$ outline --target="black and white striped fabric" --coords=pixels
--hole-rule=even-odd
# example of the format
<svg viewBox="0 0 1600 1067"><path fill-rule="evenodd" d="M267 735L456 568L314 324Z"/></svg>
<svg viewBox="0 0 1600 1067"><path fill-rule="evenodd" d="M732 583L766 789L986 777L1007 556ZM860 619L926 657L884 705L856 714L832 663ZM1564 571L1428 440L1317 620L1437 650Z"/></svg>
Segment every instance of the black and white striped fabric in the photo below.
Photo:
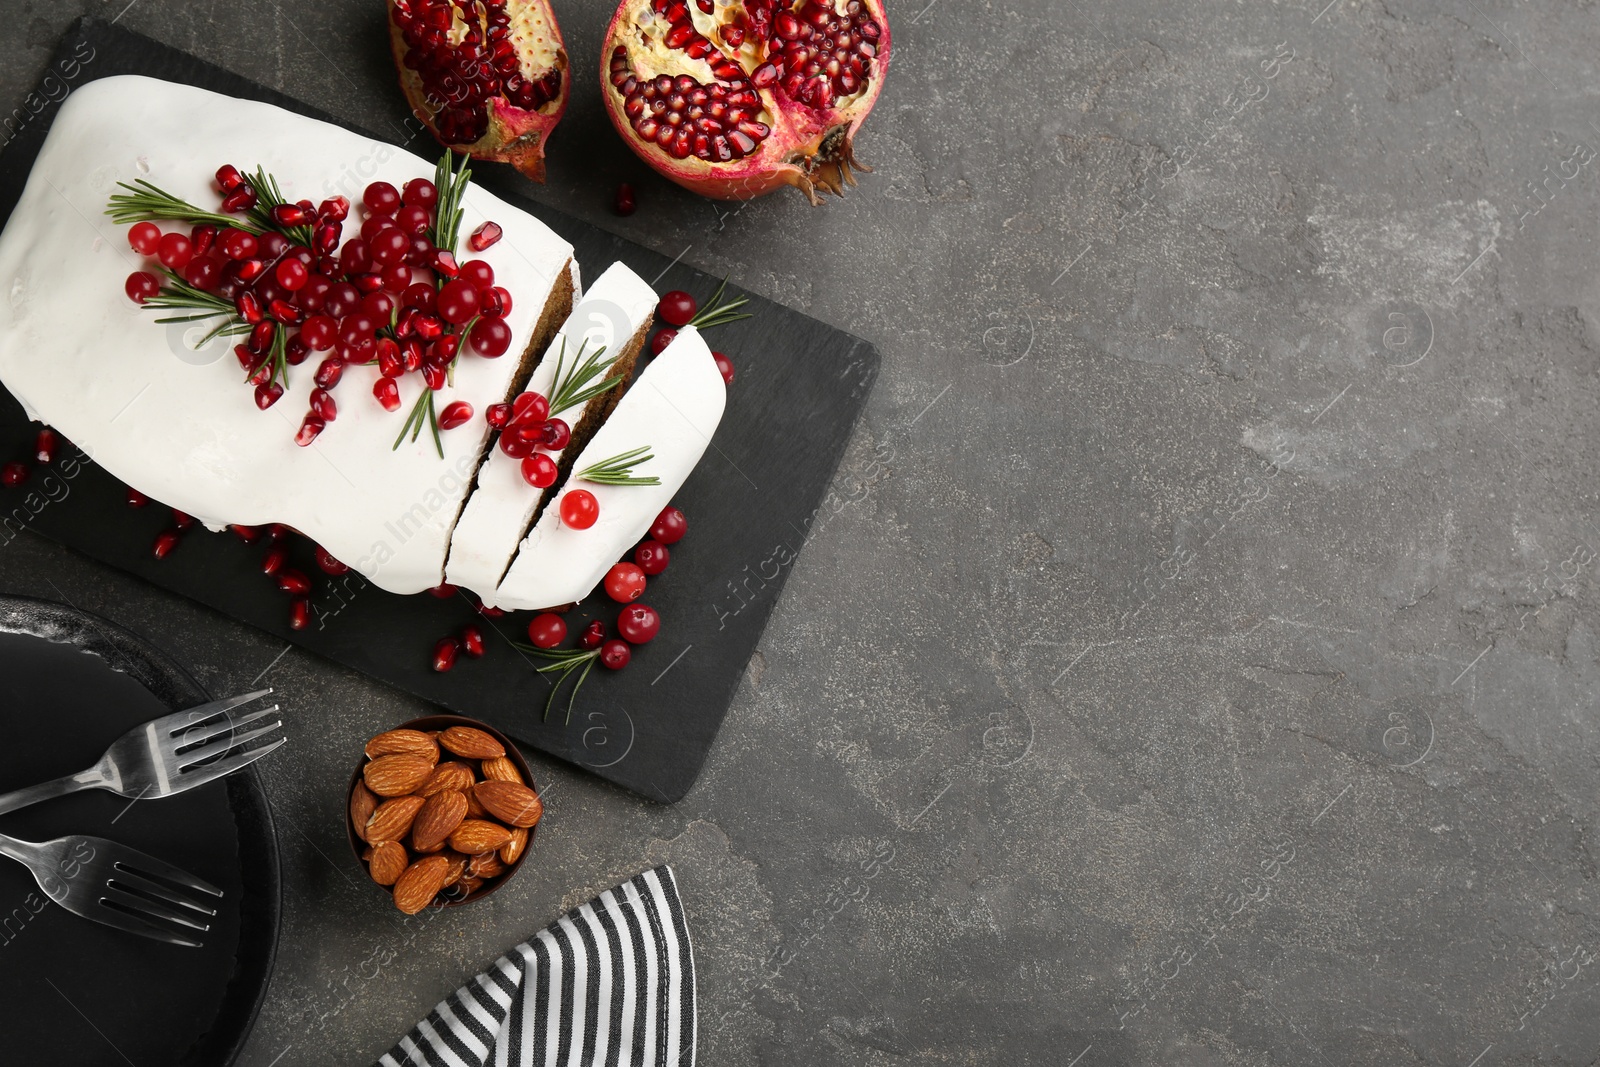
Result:
<svg viewBox="0 0 1600 1067"><path fill-rule="evenodd" d="M636 876L567 914L509 952L437 1006L379 1062L380 1067L694 1067L696 1051L696 986L691 944L673 873L665 865Z"/></svg>

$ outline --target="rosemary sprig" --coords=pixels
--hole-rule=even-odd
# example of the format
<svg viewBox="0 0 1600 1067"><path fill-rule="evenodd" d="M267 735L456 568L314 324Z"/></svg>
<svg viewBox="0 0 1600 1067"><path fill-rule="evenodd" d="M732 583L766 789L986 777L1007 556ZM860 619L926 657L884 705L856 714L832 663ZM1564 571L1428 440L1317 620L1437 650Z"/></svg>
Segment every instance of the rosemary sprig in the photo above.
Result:
<svg viewBox="0 0 1600 1067"><path fill-rule="evenodd" d="M599 649L544 649L518 642L510 642L519 651L553 661L547 666L536 668L539 673L556 674L556 679L544 709L544 720L548 721L551 708L562 686L575 671L579 672L569 694L565 723L570 724L571 716L577 695L599 656Z"/></svg>
<svg viewBox="0 0 1600 1067"><path fill-rule="evenodd" d="M711 299L692 319L690 324L701 330L739 320L751 318L752 314L737 311L748 303L748 298L743 297L725 304L721 302L728 283L725 277Z"/></svg>
<svg viewBox="0 0 1600 1067"><path fill-rule="evenodd" d="M259 225L236 216L206 211L191 204L143 179L137 179L132 184L117 182L117 186L129 192L112 194L106 212L117 225L148 221L175 221L195 224L206 223L219 226L243 229L257 234L271 224Z"/></svg>
<svg viewBox="0 0 1600 1067"><path fill-rule="evenodd" d="M444 458L440 433L434 401L434 390L425 387L423 392L416 401L391 449L396 451L409 434L411 442L416 442L425 424L429 428L439 457Z"/></svg>
<svg viewBox="0 0 1600 1067"><path fill-rule="evenodd" d="M565 354L566 336L562 336L550 399L549 411L552 416L584 403L608 391L622 381L618 375L595 381L607 368L602 359L607 347L601 346L585 359L587 340L583 341L570 366L566 365Z"/></svg>
<svg viewBox="0 0 1600 1067"><path fill-rule="evenodd" d="M657 476L638 476L633 473L633 468L654 458L648 446L641 446L591 465L576 474L574 478L599 484L618 485L637 485L652 486L661 484Z"/></svg>
<svg viewBox="0 0 1600 1067"><path fill-rule="evenodd" d="M248 212L250 218L264 230L278 227L272 215L272 208L289 203L274 178L259 165L254 173L246 176L246 180L256 192L257 202ZM312 226L308 224L282 228L282 232L293 242L310 247L313 241Z"/></svg>
<svg viewBox="0 0 1600 1067"><path fill-rule="evenodd" d="M174 271L164 269L167 281L158 294L144 302L145 307L160 310L179 310L192 313L157 318L156 323L198 322L217 317L224 319L194 346L200 348L217 336L234 336L248 333L252 327L238 316L234 305L217 295L193 287Z"/></svg>
<svg viewBox="0 0 1600 1067"><path fill-rule="evenodd" d="M435 221L430 236L436 248L455 254L463 212L461 203L471 176L469 167L470 157L462 155L459 170L453 169L452 160L456 154L447 150L437 164L435 182L437 194Z"/></svg>
<svg viewBox="0 0 1600 1067"><path fill-rule="evenodd" d="M270 349L250 371L246 378L248 382L264 366L271 364L272 374L265 385L280 379L285 389L288 385L288 365L286 355L286 343L287 333L281 327L274 332Z"/></svg>

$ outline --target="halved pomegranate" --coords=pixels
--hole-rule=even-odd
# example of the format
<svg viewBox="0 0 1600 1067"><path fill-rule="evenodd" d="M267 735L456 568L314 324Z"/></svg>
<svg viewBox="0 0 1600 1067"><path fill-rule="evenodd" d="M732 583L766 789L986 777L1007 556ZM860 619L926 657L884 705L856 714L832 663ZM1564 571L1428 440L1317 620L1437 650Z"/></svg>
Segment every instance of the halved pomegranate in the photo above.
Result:
<svg viewBox="0 0 1600 1067"><path fill-rule="evenodd" d="M566 109L570 87L569 65L559 28L548 0L388 0L391 42L403 90L416 115L444 145L479 159L510 163L530 179L543 182L545 143Z"/></svg>
<svg viewBox="0 0 1600 1067"><path fill-rule="evenodd" d="M855 183L851 168L869 171L853 158L853 138L878 97L890 57L890 35L882 0L623 0L613 19L603 47L602 94L614 125L635 152L657 171L686 188L719 199L749 199L788 184L800 189L816 205L819 189L838 195Z"/></svg>

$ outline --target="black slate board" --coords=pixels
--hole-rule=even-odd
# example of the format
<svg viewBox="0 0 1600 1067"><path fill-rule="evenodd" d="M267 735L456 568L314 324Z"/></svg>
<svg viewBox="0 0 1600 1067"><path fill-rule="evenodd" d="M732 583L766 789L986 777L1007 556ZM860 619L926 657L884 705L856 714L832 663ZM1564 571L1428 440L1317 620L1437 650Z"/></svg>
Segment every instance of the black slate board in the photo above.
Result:
<svg viewBox="0 0 1600 1067"><path fill-rule="evenodd" d="M0 860L0 1014L7 1021L3 1063L98 1065L149 1063L224 1067L237 1059L268 987L281 916L279 860L272 820L256 771L253 767L177 796L135 803L95 789L0 816L0 832L30 840L47 840L76 832L108 837L177 864L225 891L201 949L166 945L91 922L47 902L27 867ZM208 701L207 694L165 655L111 622L67 607L26 598L0 597L0 716L4 717L6 743L0 746L0 789L9 789L77 772L93 764L112 740L143 721Z"/></svg>
<svg viewBox="0 0 1600 1067"><path fill-rule="evenodd" d="M753 318L716 329L711 342L735 357L738 375L713 446L674 502L688 514L690 531L643 599L663 615L663 633L618 674L594 672L568 724L560 711L541 721L550 682L503 639L523 639L527 613L479 621L468 602L386 594L354 575L326 581L313 567L308 545L297 546L298 565L318 579L317 622L305 632L290 631L286 601L259 573L260 546L247 547L232 536L194 533L164 562L153 559L149 546L170 523L164 508L128 509L120 485L96 467L69 459L22 490L0 491L0 544L25 527L451 710L488 721L519 740L658 801L676 801L692 786L818 509L878 371L879 355L871 344L730 284L729 296L749 296ZM64 39L17 132L0 153L0 219L9 217L59 104L71 87L116 74L143 74L267 102L333 122L318 110L145 37L96 20L83 20ZM662 291L681 287L705 301L720 280L518 195L507 167L479 165L474 179L543 220L572 244L588 279L619 258ZM435 640L474 621L489 622L490 655L438 675L428 665ZM19 458L29 452L33 430L17 402L0 390L0 459ZM573 635L594 616L614 621L616 607L600 590L567 616ZM407 147L426 157L438 147L420 138Z"/></svg>

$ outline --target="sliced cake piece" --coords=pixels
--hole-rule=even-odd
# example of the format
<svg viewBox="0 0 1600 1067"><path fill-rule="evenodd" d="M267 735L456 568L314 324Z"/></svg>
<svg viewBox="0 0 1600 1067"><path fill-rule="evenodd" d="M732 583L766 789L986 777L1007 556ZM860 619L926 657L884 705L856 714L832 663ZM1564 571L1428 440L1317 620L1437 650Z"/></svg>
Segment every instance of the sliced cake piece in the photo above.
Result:
<svg viewBox="0 0 1600 1067"><path fill-rule="evenodd" d="M472 404L476 417L440 435L442 459L429 432L395 446L396 436L424 386L415 372L400 378L400 410L389 413L372 396L379 367L349 365L335 391L338 415L308 448L294 444L321 356L288 370L288 388L273 408L259 410L226 338L195 351L181 324L165 326L122 294L130 271L156 269L129 247L128 228L109 221L105 209L119 182L148 181L180 199L216 210L212 174L225 162L250 173L259 166L278 181L287 199L360 198L368 182L434 178L436 164L387 144L268 105L142 77L117 75L75 89L62 106L0 241L0 378L33 417L54 426L116 477L158 501L193 515L211 527L282 523L297 529L386 590L412 594L441 582L449 536L489 440L484 409L519 390L532 361L570 310L577 276L571 247L542 223L474 185L465 194L462 238L488 219L500 224L504 238L480 253L457 249L462 258L482 258L513 297L508 354L496 360L473 354L457 359L453 381L435 394L438 411L457 399ZM345 237L358 234L363 213L353 209L343 224Z"/></svg>
<svg viewBox="0 0 1600 1067"><path fill-rule="evenodd" d="M562 524L558 497L544 511L522 544L492 603L507 610L557 607L583 599L601 582L607 572L646 532L662 509L670 503L709 445L725 408L726 388L711 352L696 329L684 326L665 351L647 366L571 465L572 475L560 489L561 495L581 488L593 494L599 506L598 520L589 529L574 529ZM601 484L582 479L583 472L607 460L647 448L650 458L633 466L634 475L657 477L658 485Z"/></svg>
<svg viewBox="0 0 1600 1067"><path fill-rule="evenodd" d="M525 387L555 403L566 382L556 382L558 363L565 378L596 356L594 385L616 377L618 384L584 401L548 413L567 422L573 431L570 441L560 453L550 453L559 467L579 452L623 392L651 324L657 293L620 261L604 272L592 285L552 341ZM479 470L476 483L452 535L445 581L479 591L496 589L549 492L535 488L521 475L521 460L493 447Z"/></svg>

